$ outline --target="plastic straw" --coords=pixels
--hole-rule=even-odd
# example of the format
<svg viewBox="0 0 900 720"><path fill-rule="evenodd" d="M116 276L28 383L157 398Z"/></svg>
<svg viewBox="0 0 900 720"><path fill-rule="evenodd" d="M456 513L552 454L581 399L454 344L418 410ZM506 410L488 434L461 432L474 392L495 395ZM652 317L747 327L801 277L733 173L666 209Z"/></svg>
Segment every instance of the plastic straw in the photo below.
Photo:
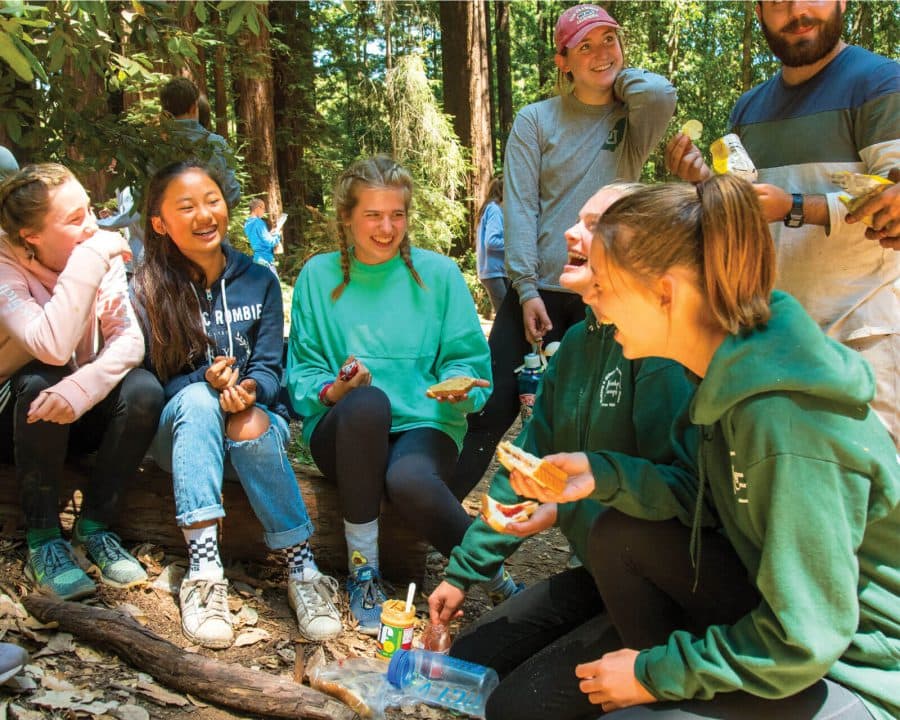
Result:
<svg viewBox="0 0 900 720"><path fill-rule="evenodd" d="M416 583L410 583L409 586L405 605L404 612L408 613L411 610L415 592L416 587Z"/></svg>

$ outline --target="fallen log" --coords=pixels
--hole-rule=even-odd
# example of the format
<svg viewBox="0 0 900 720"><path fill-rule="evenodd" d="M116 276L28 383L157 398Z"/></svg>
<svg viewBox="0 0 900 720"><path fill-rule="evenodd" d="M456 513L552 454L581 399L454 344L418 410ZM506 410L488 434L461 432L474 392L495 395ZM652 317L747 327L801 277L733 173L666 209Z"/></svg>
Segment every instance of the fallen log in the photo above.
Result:
<svg viewBox="0 0 900 720"><path fill-rule="evenodd" d="M24 598L23 604L28 611L44 623L56 621L61 629L87 641L99 648L113 652L136 668L147 673L163 685L225 707L266 717L293 718L308 718L312 720L354 720L360 717L350 708L325 694L289 679L250 669L234 663L228 663L185 651L162 638L124 614L75 602L63 601L41 593L33 593Z"/></svg>
<svg viewBox="0 0 900 720"><path fill-rule="evenodd" d="M176 524L172 478L148 460L125 487L119 518L113 528L128 543L149 542L182 553L186 552L183 534ZM347 558L342 515L336 486L324 479L315 467L294 463L293 467L308 513L316 529L310 541L318 566L339 576L346 573ZM412 581L422 588L428 544L416 536L390 505L386 502L380 524L382 531L379 536L381 569L384 576L402 586ZM262 541L263 531L239 482L227 480L223 485L223 503L226 515L223 521L220 548L224 560L268 561L271 552ZM13 466L0 463L0 537L20 537L24 534L19 491ZM90 460L74 459L66 462L60 506L62 527L69 529L80 505L80 491L91 470Z"/></svg>

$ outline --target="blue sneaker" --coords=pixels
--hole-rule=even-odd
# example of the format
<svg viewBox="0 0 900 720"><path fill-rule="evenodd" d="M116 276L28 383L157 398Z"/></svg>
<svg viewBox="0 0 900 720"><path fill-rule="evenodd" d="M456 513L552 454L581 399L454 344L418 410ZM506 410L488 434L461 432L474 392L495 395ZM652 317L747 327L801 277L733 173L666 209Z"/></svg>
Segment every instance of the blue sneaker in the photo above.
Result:
<svg viewBox="0 0 900 720"><path fill-rule="evenodd" d="M379 572L370 565L362 565L354 571L347 581L347 588L349 596L349 605L351 614L358 622L357 630L368 635L377 635L380 628L381 605L387 600Z"/></svg>
<svg viewBox="0 0 900 720"><path fill-rule="evenodd" d="M57 538L40 545L36 550L30 550L25 570L27 576L41 588L48 590L63 600L77 599L93 594L96 590L95 584L77 564L73 557L71 546L61 538Z"/></svg>
<svg viewBox="0 0 900 720"><path fill-rule="evenodd" d="M525 584L522 582L516 582L512 577L508 571L504 567L502 579L498 586L493 586L488 583L484 583L485 589L492 606L496 607L509 598L525 589Z"/></svg>
<svg viewBox="0 0 900 720"><path fill-rule="evenodd" d="M103 530L81 537L77 522L73 534L73 546L75 554L81 561L82 567L89 567L92 563L100 570L101 580L112 587L127 588L144 582L149 578L140 563L124 549L118 536L111 531Z"/></svg>

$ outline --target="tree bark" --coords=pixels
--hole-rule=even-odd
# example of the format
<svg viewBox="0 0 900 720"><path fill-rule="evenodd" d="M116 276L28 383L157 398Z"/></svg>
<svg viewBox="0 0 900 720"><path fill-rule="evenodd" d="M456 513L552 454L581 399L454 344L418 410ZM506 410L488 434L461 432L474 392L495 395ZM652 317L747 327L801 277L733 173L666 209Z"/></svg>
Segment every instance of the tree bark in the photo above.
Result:
<svg viewBox="0 0 900 720"><path fill-rule="evenodd" d="M505 145L513 124L512 83L509 24L509 2L501 0L494 3L495 17L496 79L497 89L499 124L499 150L501 162L505 152Z"/></svg>
<svg viewBox="0 0 900 720"><path fill-rule="evenodd" d="M247 140L245 162L251 178L250 194L263 193L269 216L275 218L282 212L282 202L275 150L274 93L272 77L272 63L269 44L269 32L264 22L260 22L259 34L255 35L248 29L242 30L238 42L243 58L235 70L235 83L238 95L238 115L242 136ZM263 16L267 14L268 3L259 3L256 10Z"/></svg>
<svg viewBox="0 0 900 720"><path fill-rule="evenodd" d="M741 72L742 92L746 92L752 87L752 75L753 41L754 37L753 30L753 26L755 13L752 3L744 3L743 12L742 53Z"/></svg>
<svg viewBox="0 0 900 720"><path fill-rule="evenodd" d="M453 117L455 130L463 146L469 149L472 167L467 180L468 234L457 243L458 251L472 246L475 234L475 210L490 180L493 170L491 146L490 115L490 98L487 67L488 57L486 42L486 20L483 2L448 1L440 3L442 62L444 85L444 110Z"/></svg>
<svg viewBox="0 0 900 720"><path fill-rule="evenodd" d="M344 704L318 691L285 678L249 669L235 663L227 663L195 653L189 653L165 640L122 613L74 602L63 601L40 593L32 593L22 601L26 609L44 623L57 622L60 630L71 633L105 650L111 651L166 686L229 708L268 717L295 718L309 718L315 720L353 720L359 716Z"/></svg>

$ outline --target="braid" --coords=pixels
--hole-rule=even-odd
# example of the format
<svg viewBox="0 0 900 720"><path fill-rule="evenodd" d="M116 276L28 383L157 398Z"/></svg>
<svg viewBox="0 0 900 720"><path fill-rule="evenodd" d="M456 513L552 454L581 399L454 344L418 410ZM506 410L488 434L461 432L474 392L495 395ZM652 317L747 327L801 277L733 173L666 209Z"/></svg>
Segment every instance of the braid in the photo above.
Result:
<svg viewBox="0 0 900 720"><path fill-rule="evenodd" d="M415 281L420 287L424 288L425 286L417 270L414 268L411 256L411 246L408 234L407 233L402 240L399 247L399 251L405 265L406 265Z"/></svg>
<svg viewBox="0 0 900 720"><path fill-rule="evenodd" d="M337 301L350 281L350 262L348 246L346 236L343 228L339 228L340 252L340 258L343 282L332 290L331 297L333 301Z"/></svg>

